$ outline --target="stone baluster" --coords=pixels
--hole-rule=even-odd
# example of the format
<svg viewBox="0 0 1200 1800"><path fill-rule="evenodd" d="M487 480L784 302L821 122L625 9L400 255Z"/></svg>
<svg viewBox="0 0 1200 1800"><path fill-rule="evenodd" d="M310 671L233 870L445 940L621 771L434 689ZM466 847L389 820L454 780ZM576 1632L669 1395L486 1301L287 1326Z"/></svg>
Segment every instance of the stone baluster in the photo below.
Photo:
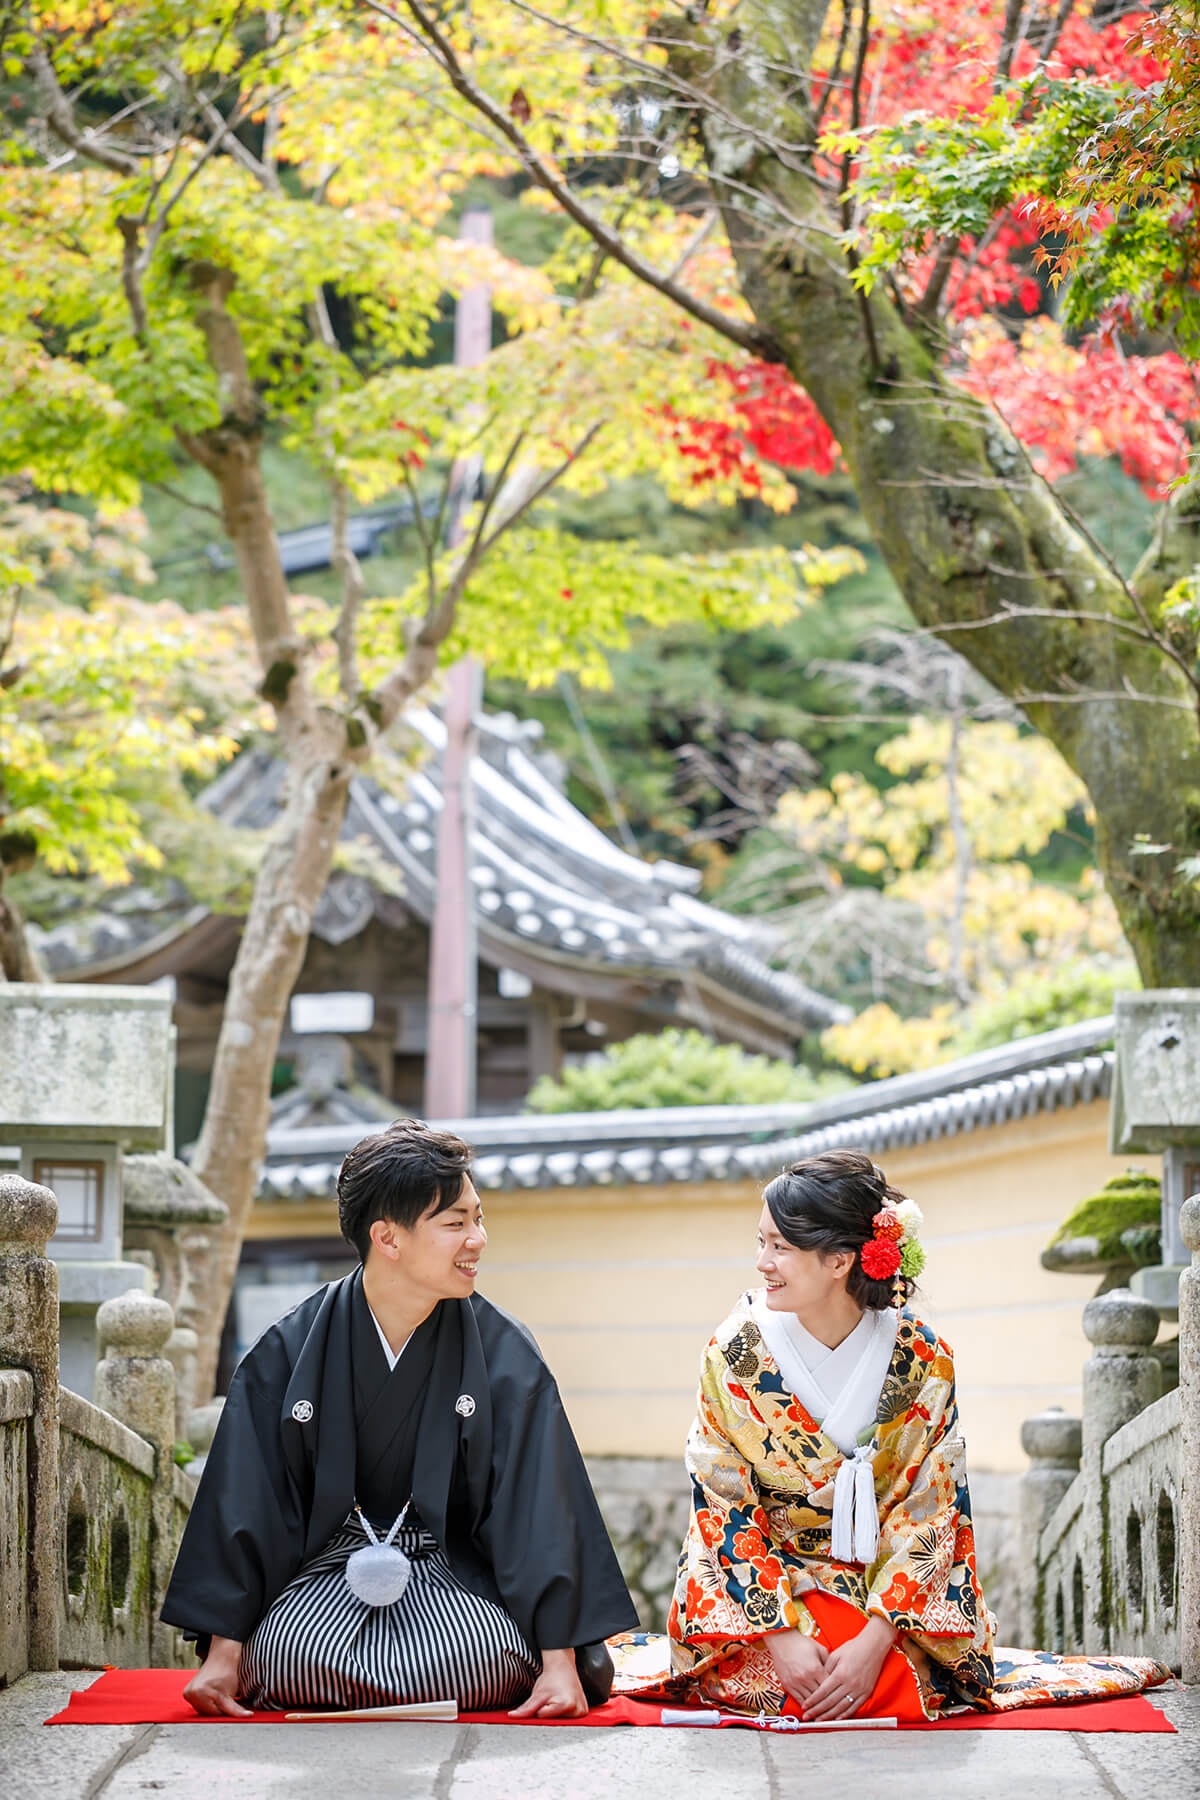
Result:
<svg viewBox="0 0 1200 1800"><path fill-rule="evenodd" d="M218 1396L205 1406L193 1408L189 1415L186 1438L195 1452L194 1458L187 1466L187 1472L198 1480L204 1469L225 1403L225 1396Z"/></svg>
<svg viewBox="0 0 1200 1800"><path fill-rule="evenodd" d="M1181 1275L1179 1287L1180 1404L1181 1429L1177 1537L1179 1564L1179 1611L1181 1670L1184 1683L1200 1683L1200 1195L1194 1195L1185 1202L1180 1215L1181 1237L1192 1259Z"/></svg>
<svg viewBox="0 0 1200 1800"><path fill-rule="evenodd" d="M1090 1550L1083 1570L1085 1610L1084 1652L1102 1655L1111 1649L1109 1589L1112 1565L1110 1531L1102 1466L1104 1445L1115 1432L1161 1396L1162 1368L1150 1351L1160 1323L1156 1308L1124 1287L1094 1297L1083 1310L1082 1324L1094 1350L1083 1369L1082 1457L1085 1482L1084 1539Z"/></svg>
<svg viewBox="0 0 1200 1800"><path fill-rule="evenodd" d="M177 1440L190 1441L187 1427L193 1409L192 1400L194 1392L199 1343L198 1334L186 1325L176 1325L165 1348L165 1354L174 1369L175 1411L175 1435Z"/></svg>
<svg viewBox="0 0 1200 1800"><path fill-rule="evenodd" d="M151 1549L150 1659L152 1666L170 1666L174 1660L173 1630L160 1622L159 1615L174 1559L173 1506L175 1419L174 1369L165 1352L175 1327L173 1309L167 1302L135 1289L104 1302L97 1313L97 1338L103 1356L96 1369L95 1401L152 1444L155 1451L155 1474L151 1505L152 1530Z"/></svg>
<svg viewBox="0 0 1200 1800"><path fill-rule="evenodd" d="M1031 1647L1045 1648L1048 1640L1048 1623L1044 1616L1041 1573L1038 1560L1038 1545L1043 1529L1080 1470L1082 1443L1082 1422L1056 1406L1026 1420L1021 1427L1021 1446L1032 1463L1021 1480L1019 1505L1023 1560L1020 1601L1022 1641Z"/></svg>
<svg viewBox="0 0 1200 1800"><path fill-rule="evenodd" d="M29 1635L28 1662L31 1670L54 1670L58 1668L60 1543L58 1443L59 1339L58 1281L56 1265L46 1256L46 1248L57 1227L57 1201L50 1190L10 1173L0 1174L0 1365L27 1370L33 1379L33 1413L28 1434L27 1574Z"/></svg>

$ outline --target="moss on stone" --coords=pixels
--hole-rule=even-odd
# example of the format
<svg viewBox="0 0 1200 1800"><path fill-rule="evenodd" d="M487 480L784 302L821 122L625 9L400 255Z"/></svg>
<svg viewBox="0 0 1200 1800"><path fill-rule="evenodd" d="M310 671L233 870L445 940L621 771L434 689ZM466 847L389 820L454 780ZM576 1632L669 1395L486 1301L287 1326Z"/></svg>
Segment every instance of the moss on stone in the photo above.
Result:
<svg viewBox="0 0 1200 1800"><path fill-rule="evenodd" d="M1133 1260L1121 1240L1123 1233L1137 1228L1158 1225L1161 1218L1161 1182L1156 1176L1137 1170L1129 1170L1107 1182L1100 1192L1080 1202L1070 1214L1051 1241L1053 1247L1071 1240L1095 1239L1099 1246L1097 1261L1122 1262Z"/></svg>

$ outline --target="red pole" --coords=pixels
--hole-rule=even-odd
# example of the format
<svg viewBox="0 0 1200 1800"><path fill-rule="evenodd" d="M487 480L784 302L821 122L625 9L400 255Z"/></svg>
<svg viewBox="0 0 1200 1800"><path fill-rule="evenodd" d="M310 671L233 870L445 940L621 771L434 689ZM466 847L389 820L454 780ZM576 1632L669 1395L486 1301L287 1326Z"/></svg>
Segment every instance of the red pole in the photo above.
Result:
<svg viewBox="0 0 1200 1800"><path fill-rule="evenodd" d="M442 763L442 809L438 832L434 913L431 921L424 1107L426 1118L472 1117L476 1106L477 995L477 937L473 887L469 879L471 820L470 766L475 744L475 719L481 702L483 669L477 659L464 657L449 670L444 715L447 736ZM455 326L455 362L466 367L482 361L491 349L491 291L482 284L463 293L457 303ZM458 491L448 535L453 545L461 533L460 519L478 471L479 463L462 461L452 477ZM470 243L492 243L492 217L487 210L470 210L463 215L459 236Z"/></svg>

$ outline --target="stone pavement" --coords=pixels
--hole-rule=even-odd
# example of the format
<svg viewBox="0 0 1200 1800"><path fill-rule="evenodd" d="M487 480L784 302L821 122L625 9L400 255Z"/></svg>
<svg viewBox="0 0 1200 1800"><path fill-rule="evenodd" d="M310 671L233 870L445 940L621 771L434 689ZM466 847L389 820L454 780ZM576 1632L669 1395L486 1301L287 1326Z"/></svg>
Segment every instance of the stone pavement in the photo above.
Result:
<svg viewBox="0 0 1200 1800"><path fill-rule="evenodd" d="M40 1722L93 1674L29 1675L0 1695L0 1795L5 1800L140 1800L161 1793L178 1800L614 1800L686 1800L709 1791L724 1800L792 1800L806 1790L824 1800L862 1800L862 1796L928 1792L987 1800L1196 1800L1200 1792L1200 1688L1162 1690L1156 1698L1180 1730L1177 1736L1029 1732L828 1734L787 1738L741 1730L472 1727L433 1724L44 1727Z"/></svg>

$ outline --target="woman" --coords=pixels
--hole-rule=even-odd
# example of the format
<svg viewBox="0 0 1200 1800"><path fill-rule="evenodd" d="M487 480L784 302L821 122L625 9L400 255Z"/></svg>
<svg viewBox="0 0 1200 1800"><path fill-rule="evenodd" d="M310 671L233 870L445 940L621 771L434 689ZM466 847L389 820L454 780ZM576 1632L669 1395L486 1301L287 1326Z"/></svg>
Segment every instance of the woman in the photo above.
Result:
<svg viewBox="0 0 1200 1800"><path fill-rule="evenodd" d="M704 1351L696 1418L685 1451L693 1488L692 1514L668 1622L674 1695L758 1712L801 1711L808 1719L837 1720L855 1714L923 1718L954 1702L984 1702L992 1686L992 1622L978 1585L951 1350L903 1302L922 1265L918 1212L861 1153L837 1150L795 1165L765 1189L756 1265L764 1288L742 1298Z"/></svg>
<svg viewBox="0 0 1200 1800"><path fill-rule="evenodd" d="M613 1643L623 1694L829 1723L860 1716L919 1722L949 1711L997 1710L1132 1692L1170 1679L1167 1668L1147 1658L1057 1657L1009 1650L993 1653L993 1622L979 1588L951 1350L905 1303L925 1260L917 1237L922 1215L862 1153L836 1150L797 1164L774 1179L764 1192L756 1263L764 1287L742 1298L703 1352L697 1414L686 1446L693 1506L668 1621L670 1673L663 1676L663 1641L635 1633Z"/></svg>

